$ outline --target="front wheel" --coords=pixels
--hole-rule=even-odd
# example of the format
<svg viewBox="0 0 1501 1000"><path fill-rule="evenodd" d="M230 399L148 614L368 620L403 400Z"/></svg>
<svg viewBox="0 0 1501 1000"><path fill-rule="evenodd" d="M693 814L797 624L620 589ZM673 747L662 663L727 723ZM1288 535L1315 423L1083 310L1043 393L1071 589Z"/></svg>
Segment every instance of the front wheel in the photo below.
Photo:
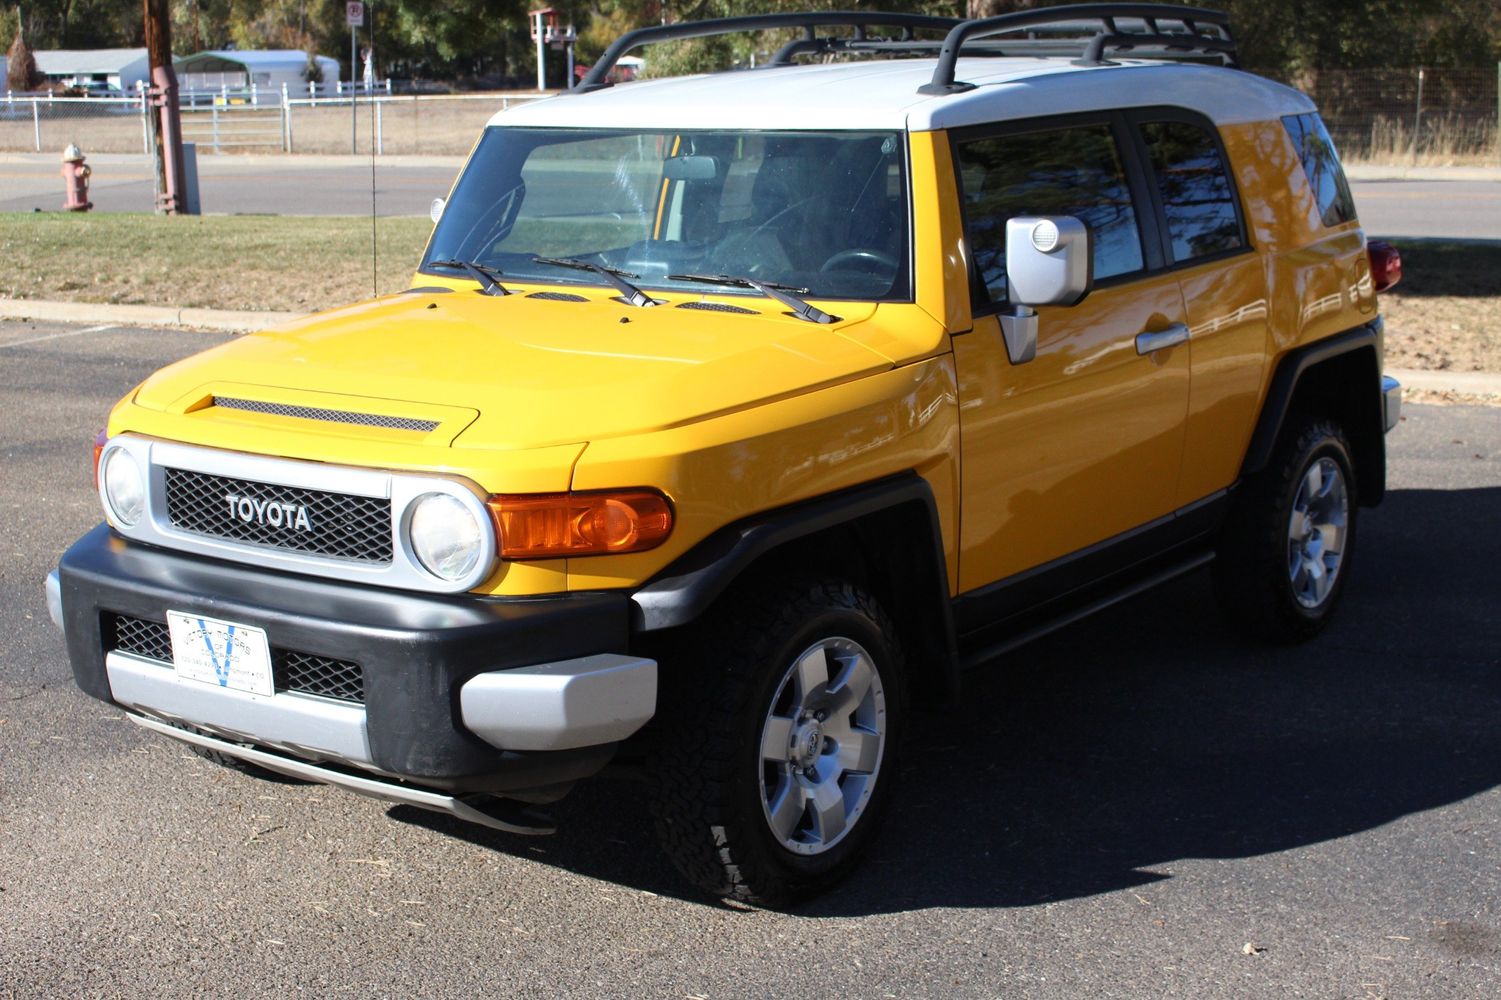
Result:
<svg viewBox="0 0 1501 1000"><path fill-rule="evenodd" d="M1357 497L1350 448L1339 426L1327 419L1307 418L1290 426L1267 468L1243 487L1229 518L1214 567L1214 582L1222 607L1231 618L1253 634L1276 641L1293 642L1309 638L1321 631L1331 618L1347 580L1356 537Z"/></svg>
<svg viewBox="0 0 1501 1000"><path fill-rule="evenodd" d="M657 831L672 861L696 885L715 896L774 906L820 891L848 873L872 835L892 790L905 703L901 658L890 622L868 594L843 582L819 581L762 589L687 644L667 673L653 769Z"/></svg>

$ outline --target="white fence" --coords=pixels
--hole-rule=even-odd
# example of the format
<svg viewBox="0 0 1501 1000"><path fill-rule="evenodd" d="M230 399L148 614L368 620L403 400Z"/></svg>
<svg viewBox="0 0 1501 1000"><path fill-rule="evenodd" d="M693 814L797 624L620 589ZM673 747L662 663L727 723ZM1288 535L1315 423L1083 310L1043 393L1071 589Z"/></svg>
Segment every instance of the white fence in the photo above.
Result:
<svg viewBox="0 0 1501 1000"><path fill-rule="evenodd" d="M205 152L268 152L461 155L468 152L484 123L497 111L547 95L529 93L442 95L403 95L310 85L308 94L252 88L181 94L183 137ZM86 153L151 151L143 96L70 98L6 93L0 100L0 152L52 152L76 142Z"/></svg>

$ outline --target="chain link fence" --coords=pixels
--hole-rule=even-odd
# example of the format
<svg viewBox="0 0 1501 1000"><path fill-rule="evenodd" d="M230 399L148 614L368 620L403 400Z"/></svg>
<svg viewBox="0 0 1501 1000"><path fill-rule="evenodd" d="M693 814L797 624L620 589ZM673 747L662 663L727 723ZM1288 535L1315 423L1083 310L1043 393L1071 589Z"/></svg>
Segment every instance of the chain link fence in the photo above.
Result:
<svg viewBox="0 0 1501 1000"><path fill-rule="evenodd" d="M1498 120L1501 116L1498 93L1499 66L1494 69L1445 69L1427 68L1312 71L1284 81L1313 97L1343 157L1346 161L1430 165L1501 165L1501 148L1498 144Z"/></svg>
<svg viewBox="0 0 1501 1000"><path fill-rule="evenodd" d="M182 95L184 139L197 143L200 154L233 152L389 155L465 155L485 123L496 112L540 96L532 92L449 95L361 95L352 100L347 90L337 94L225 90ZM1313 96L1343 156L1349 161L1409 164L1500 165L1498 69L1395 69L1312 71L1284 81ZM0 152L53 152L75 142L87 152L146 152L148 134L141 97L75 98L6 94L0 101Z"/></svg>
<svg viewBox="0 0 1501 1000"><path fill-rule="evenodd" d="M184 93L180 101L184 140L196 143L200 153L241 153L382 154L466 155L485 123L498 111L538 98L539 94L389 95L293 96L285 93L222 90L208 93ZM7 94L0 98L0 152L53 152L75 142L88 153L149 152L144 106L141 97L79 98Z"/></svg>

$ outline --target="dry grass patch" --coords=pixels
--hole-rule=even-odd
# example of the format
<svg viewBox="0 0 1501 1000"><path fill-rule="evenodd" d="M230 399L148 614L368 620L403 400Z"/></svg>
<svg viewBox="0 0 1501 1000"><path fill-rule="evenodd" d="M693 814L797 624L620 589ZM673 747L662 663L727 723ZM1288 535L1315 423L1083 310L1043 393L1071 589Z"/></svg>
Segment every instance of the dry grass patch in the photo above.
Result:
<svg viewBox="0 0 1501 1000"><path fill-rule="evenodd" d="M432 224L427 219L381 218L376 222L378 275L372 276L372 223L368 217L298 217L242 216L179 217L127 214L0 214L0 255L8 264L0 274L0 298L282 311L314 311L370 297L374 288L384 293L407 287Z"/></svg>

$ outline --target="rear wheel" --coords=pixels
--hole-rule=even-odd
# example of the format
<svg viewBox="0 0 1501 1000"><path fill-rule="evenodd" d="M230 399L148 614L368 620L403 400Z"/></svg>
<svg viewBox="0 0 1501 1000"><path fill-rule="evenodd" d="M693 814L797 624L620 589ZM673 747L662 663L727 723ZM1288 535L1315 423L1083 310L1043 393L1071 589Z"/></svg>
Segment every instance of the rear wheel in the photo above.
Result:
<svg viewBox="0 0 1501 1000"><path fill-rule="evenodd" d="M1332 617L1347 580L1356 537L1357 499L1350 448L1339 426L1328 419L1306 418L1290 426L1267 468L1242 488L1227 524L1214 569L1216 590L1226 614L1253 634L1276 641L1291 642L1306 639L1320 632Z"/></svg>
<svg viewBox="0 0 1501 1000"><path fill-rule="evenodd" d="M821 581L765 589L696 637L678 656L666 679L653 771L656 788L654 812L660 839L675 865L700 888L714 895L765 905L778 905L824 889L849 871L872 836L891 793L905 704L900 655L889 621L868 594L843 582Z"/></svg>

